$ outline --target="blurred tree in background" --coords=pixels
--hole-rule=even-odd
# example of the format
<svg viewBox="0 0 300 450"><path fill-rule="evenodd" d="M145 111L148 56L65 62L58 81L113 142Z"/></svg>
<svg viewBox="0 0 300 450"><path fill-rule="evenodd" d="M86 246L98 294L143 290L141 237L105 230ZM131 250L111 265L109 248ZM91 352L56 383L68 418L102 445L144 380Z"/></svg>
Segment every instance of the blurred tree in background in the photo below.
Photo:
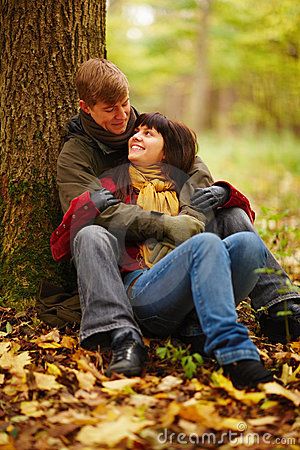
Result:
<svg viewBox="0 0 300 450"><path fill-rule="evenodd" d="M108 10L107 44L109 58L122 68L130 80L133 103L142 111L159 110L170 116L180 118L198 131L210 128L221 130L249 128L253 131L267 128L273 130L290 129L296 133L300 133L300 70L299 57L300 35L300 2L291 0L110 0Z"/></svg>

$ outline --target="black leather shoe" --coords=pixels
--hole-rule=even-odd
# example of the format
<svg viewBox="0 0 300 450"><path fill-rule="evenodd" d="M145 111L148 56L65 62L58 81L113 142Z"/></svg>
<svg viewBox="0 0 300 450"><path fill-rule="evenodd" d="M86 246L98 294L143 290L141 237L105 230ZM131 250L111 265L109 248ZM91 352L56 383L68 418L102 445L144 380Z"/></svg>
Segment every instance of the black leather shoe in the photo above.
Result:
<svg viewBox="0 0 300 450"><path fill-rule="evenodd" d="M112 343L112 358L110 363L105 373L109 378L112 374L112 372L120 373L128 377L140 375L143 365L147 358L147 351L144 345L136 340L129 337L125 337L124 341L119 339Z"/></svg>
<svg viewBox="0 0 300 450"><path fill-rule="evenodd" d="M262 334L263 334L269 338L270 342L277 343L287 343L288 339L286 325L286 317L288 322L288 328L290 336L289 340L292 341L297 340L300 336L300 303L292 299L285 302L281 302L271 307L267 310L267 314L263 313L259 319L260 326ZM284 316L277 315L278 312L286 310L291 312L291 314ZM286 306L283 304L286 303Z"/></svg>
<svg viewBox="0 0 300 450"><path fill-rule="evenodd" d="M239 389L256 387L260 383L265 383L273 381L273 375L270 371L266 369L260 361L252 360L242 360L223 366L224 375L230 378L235 388Z"/></svg>

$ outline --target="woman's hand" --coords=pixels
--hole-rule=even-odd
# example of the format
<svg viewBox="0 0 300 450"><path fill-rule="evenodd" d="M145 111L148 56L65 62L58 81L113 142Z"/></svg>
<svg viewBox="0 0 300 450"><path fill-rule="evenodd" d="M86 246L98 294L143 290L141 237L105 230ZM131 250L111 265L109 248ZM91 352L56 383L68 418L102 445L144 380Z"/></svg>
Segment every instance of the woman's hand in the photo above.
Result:
<svg viewBox="0 0 300 450"><path fill-rule="evenodd" d="M194 235L203 232L205 227L204 223L191 216L182 214L184 215L172 216L164 215L164 236L167 242L169 242L172 244L178 245L185 241Z"/></svg>

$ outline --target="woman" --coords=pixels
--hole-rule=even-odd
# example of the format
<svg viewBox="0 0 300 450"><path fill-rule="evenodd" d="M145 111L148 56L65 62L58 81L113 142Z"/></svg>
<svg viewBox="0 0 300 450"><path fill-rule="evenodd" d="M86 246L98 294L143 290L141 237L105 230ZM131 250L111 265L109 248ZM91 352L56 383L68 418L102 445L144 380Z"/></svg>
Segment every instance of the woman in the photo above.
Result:
<svg viewBox="0 0 300 450"><path fill-rule="evenodd" d="M172 242L138 242L124 252L121 268L124 274L124 283L137 321L143 330L155 336L162 337L180 333L183 325L194 315L199 321L205 337L205 353L215 357L236 387L249 387L272 380L272 374L262 366L257 348L249 338L247 328L238 322L235 307L238 302L247 296L257 282L258 276L254 270L264 266L266 257L264 246L261 241L254 233L248 232L237 233L222 240L212 233L201 233L204 229L203 218L190 208L181 207L178 200L178 194L187 177L188 172L193 164L196 152L196 137L186 126L169 120L159 113L141 115L136 121L136 133L129 139L128 164L101 178L101 184L122 201L129 203L136 203L144 209L152 210L178 217L178 229L187 227L194 230L189 234L194 236L177 246ZM97 191L90 196L97 208Z"/></svg>

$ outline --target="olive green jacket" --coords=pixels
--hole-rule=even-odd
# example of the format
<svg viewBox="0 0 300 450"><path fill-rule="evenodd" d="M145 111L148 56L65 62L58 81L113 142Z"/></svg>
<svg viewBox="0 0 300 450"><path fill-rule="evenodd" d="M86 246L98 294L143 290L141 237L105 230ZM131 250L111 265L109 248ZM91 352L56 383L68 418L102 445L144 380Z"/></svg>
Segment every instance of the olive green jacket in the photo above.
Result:
<svg viewBox="0 0 300 450"><path fill-rule="evenodd" d="M57 178L60 200L64 214L69 207L71 200L87 191L91 192L102 188L99 179L105 171L127 161L127 149L120 152L114 151L102 143L89 137L82 128L78 116L70 122L69 132L57 162ZM164 238L163 219L163 214L150 211L145 211L136 205L120 203L108 208L95 218L94 222L108 229L114 234L118 234L122 230L126 230L126 240L141 241L154 236L159 242ZM204 228L205 216L190 207L190 198L195 187L206 187L213 184L213 179L207 167L199 157L197 157L193 168L189 174L189 178L184 184L179 195L181 213L192 215L202 222Z"/></svg>

